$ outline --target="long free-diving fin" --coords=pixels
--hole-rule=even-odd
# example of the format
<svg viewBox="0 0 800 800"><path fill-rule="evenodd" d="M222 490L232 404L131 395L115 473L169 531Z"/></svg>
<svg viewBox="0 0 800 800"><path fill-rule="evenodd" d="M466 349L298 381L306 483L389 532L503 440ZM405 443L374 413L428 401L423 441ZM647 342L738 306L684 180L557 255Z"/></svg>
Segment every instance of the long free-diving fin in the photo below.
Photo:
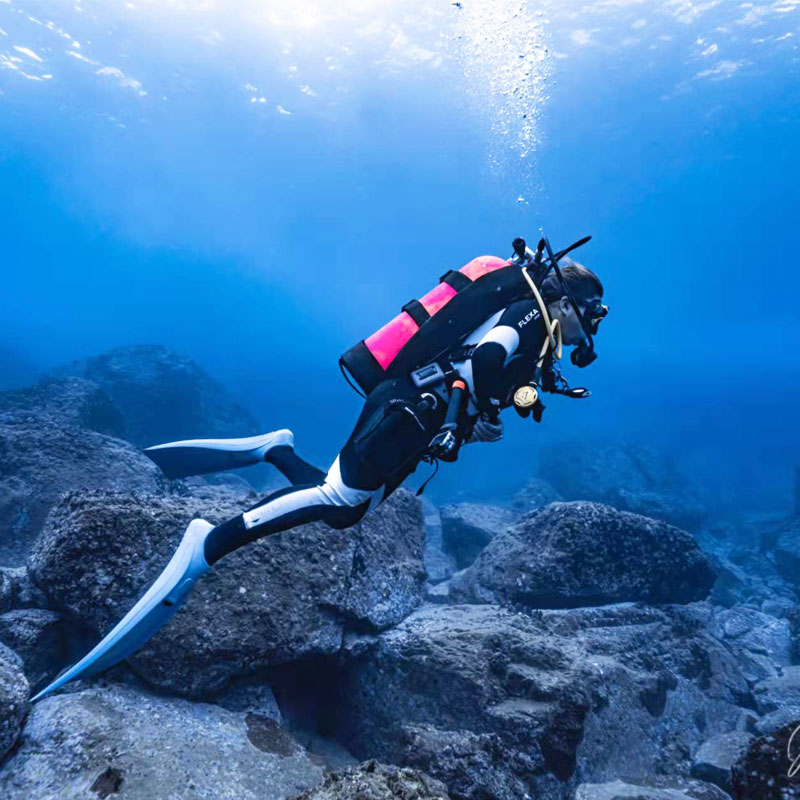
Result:
<svg viewBox="0 0 800 800"><path fill-rule="evenodd" d="M175 479L244 467L263 461L268 451L274 447L281 446L293 447L294 441L293 433L288 428L257 436L235 439L198 439L177 441L146 448L144 452L164 473L169 479Z"/></svg>
<svg viewBox="0 0 800 800"><path fill-rule="evenodd" d="M210 569L204 555L204 546L207 535L215 527L202 519L195 519L189 525L176 552L160 576L121 621L82 659L59 675L56 679L32 698L31 703L39 700L74 679L88 677L106 669L125 659L137 650L162 628L184 603L197 579Z"/></svg>

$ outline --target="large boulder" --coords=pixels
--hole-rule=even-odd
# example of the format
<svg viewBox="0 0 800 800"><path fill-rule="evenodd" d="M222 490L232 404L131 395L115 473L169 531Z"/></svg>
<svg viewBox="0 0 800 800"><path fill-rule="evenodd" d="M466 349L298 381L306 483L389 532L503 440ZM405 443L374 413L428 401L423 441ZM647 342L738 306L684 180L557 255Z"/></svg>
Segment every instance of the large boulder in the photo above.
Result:
<svg viewBox="0 0 800 800"><path fill-rule="evenodd" d="M792 664L792 635L789 621L784 618L778 618L754 609L740 606L728 609L716 609L708 625L708 631L720 641L727 645L738 661L744 674L751 683L780 675L782 670Z"/></svg>
<svg viewBox="0 0 800 800"><path fill-rule="evenodd" d="M29 694L29 686L22 669L22 663L18 656L5 645L0 644L0 761L14 744L21 730Z"/></svg>
<svg viewBox="0 0 800 800"><path fill-rule="evenodd" d="M124 439L125 427L121 412L112 399L101 387L91 381L75 376L58 379L44 379L30 388L0 392L0 412L16 412L38 417L45 416L62 425L86 429Z"/></svg>
<svg viewBox="0 0 800 800"><path fill-rule="evenodd" d="M762 680L754 685L753 692L757 710L763 715L783 709L791 709L800 720L800 665L794 665L783 668L780 674Z"/></svg>
<svg viewBox="0 0 800 800"><path fill-rule="evenodd" d="M694 757L691 774L695 777L715 784L727 792L731 792L731 773L734 766L747 751L754 737L750 733L743 731L731 731L715 735L701 745Z"/></svg>
<svg viewBox="0 0 800 800"><path fill-rule="evenodd" d="M732 795L735 800L798 800L800 796L800 780L798 780L798 767L800 756L800 715L795 720L774 731L751 742L747 751L734 766L732 772Z"/></svg>
<svg viewBox="0 0 800 800"><path fill-rule="evenodd" d="M708 513L699 492L679 470L673 460L651 448L633 444L607 444L595 443L588 447L586 442L567 443L542 448L540 459L541 476L551 483L566 500L588 500L605 503L621 509L661 519L688 530L696 530Z"/></svg>
<svg viewBox="0 0 800 800"><path fill-rule="evenodd" d="M170 691L196 697L220 690L231 678L307 656L336 653L347 629L381 630L399 622L421 602L425 573L422 561L424 534L419 502L409 491L401 490L357 525L339 532L317 523L259 540L225 557L196 587L186 606L130 663L148 682ZM190 519L199 515L216 524L240 512L244 504L226 495L216 502L211 498L118 495L99 492L67 494L53 511L29 563L33 577L55 607L105 633L118 621L164 568Z"/></svg>
<svg viewBox="0 0 800 800"><path fill-rule="evenodd" d="M53 504L62 492L83 487L119 491L160 491L163 481L157 468L132 445L119 439L74 424L74 417L61 418L46 409L21 406L11 409L6 402L7 410L0 412L0 565L17 566L25 563L31 546Z"/></svg>
<svg viewBox="0 0 800 800"><path fill-rule="evenodd" d="M451 795L460 800L516 800L524 796L569 800L580 782L613 780L619 774L688 774L692 754L708 736L734 727L749 689L729 651L704 631L708 611L675 605L659 609L633 604L521 614L490 605L426 606L416 611L397 626L376 636L349 636L341 657L341 669L321 693L338 692L336 723L339 736L357 757L369 757L417 768L445 782Z"/></svg>
<svg viewBox="0 0 800 800"><path fill-rule="evenodd" d="M127 439L141 447L163 442L202 437L241 437L260 433L259 426L251 414L241 407L225 388L207 374L197 363L162 346L139 345L118 348L102 355L73 363L54 371L57 376L76 376L90 380L104 389L122 412Z"/></svg>
<svg viewBox="0 0 800 800"><path fill-rule="evenodd" d="M565 608L637 600L653 603L684 603L702 599L708 595L714 580L714 575L707 560L690 535L665 523L596 503L575 502L552 504L522 519L517 526L495 536L470 567L451 579L450 597L465 602L516 604L541 608Z"/></svg>
<svg viewBox="0 0 800 800"><path fill-rule="evenodd" d="M116 800L151 800L155 798L193 798L211 800L282 800L312 787L323 779L323 769L296 740L271 719L253 713L233 712L219 706L156 696L137 688L119 685L112 688L97 687L47 698L33 707L18 746L0 772L0 796L8 798L79 800L112 797Z"/></svg>
<svg viewBox="0 0 800 800"><path fill-rule="evenodd" d="M373 759L358 766L329 773L321 785L290 800L450 800L445 785L417 770L381 764Z"/></svg>
<svg viewBox="0 0 800 800"><path fill-rule="evenodd" d="M440 511L441 519L443 549L455 559L457 569L462 569L472 564L478 555L495 536L508 528L516 522L519 515L506 508L474 503L457 503L443 506Z"/></svg>

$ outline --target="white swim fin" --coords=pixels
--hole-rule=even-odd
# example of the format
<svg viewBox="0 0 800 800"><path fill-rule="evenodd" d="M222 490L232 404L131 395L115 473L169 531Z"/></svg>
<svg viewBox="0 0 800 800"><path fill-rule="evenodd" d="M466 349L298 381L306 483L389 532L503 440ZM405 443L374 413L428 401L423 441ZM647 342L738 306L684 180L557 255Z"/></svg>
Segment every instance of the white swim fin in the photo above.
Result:
<svg viewBox="0 0 800 800"><path fill-rule="evenodd" d="M202 519L195 519L189 525L178 548L165 569L144 595L116 626L81 660L58 676L55 680L33 697L31 702L35 702L74 679L88 677L108 668L130 656L162 628L184 603L197 579L211 569L204 557L204 547L207 536L214 526Z"/></svg>
<svg viewBox="0 0 800 800"><path fill-rule="evenodd" d="M294 446L294 437L292 431L285 429L275 431L257 436L235 439L199 439L178 441L149 447L143 451L164 473L169 479L174 479L249 466L263 461L268 451L277 446Z"/></svg>

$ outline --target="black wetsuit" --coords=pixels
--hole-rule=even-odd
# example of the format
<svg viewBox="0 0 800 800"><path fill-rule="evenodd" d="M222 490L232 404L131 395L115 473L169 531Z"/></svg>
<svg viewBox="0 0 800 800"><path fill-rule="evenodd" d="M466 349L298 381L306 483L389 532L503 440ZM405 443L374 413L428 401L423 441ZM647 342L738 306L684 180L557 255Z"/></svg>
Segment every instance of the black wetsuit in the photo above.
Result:
<svg viewBox="0 0 800 800"><path fill-rule="evenodd" d="M369 394L352 433L327 473L302 460L291 447L275 447L266 456L293 485L268 496L249 510L216 527L206 538L205 556L209 564L250 541L306 523L320 520L337 529L355 524L369 510L391 494L418 465L445 419L447 396L444 387L417 388L408 377L383 381ZM454 365L468 385L469 399L461 420L463 434L467 432L480 413L494 417L510 403L511 393L531 377L545 338L544 324L534 299L516 302L491 317L469 336L454 354Z"/></svg>

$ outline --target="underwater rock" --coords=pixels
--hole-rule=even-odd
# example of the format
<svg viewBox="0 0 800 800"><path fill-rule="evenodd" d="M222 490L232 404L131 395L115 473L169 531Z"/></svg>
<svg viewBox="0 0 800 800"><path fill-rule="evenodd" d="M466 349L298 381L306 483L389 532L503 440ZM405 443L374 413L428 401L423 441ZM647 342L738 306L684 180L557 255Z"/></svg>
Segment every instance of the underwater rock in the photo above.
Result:
<svg viewBox="0 0 800 800"><path fill-rule="evenodd" d="M0 642L8 646L21 658L24 672L33 693L44 686L64 668L82 656L92 641L87 635L87 630L78 623L52 611L41 609L16 609L0 615Z"/></svg>
<svg viewBox="0 0 800 800"><path fill-rule="evenodd" d="M747 751L750 744L754 737L749 733L742 731L732 731L725 733L718 734L702 744L694 756L691 772L692 776L715 784L728 793L731 793L731 769Z"/></svg>
<svg viewBox="0 0 800 800"><path fill-rule="evenodd" d="M47 606L47 599L43 592L36 587L28 572L27 566L15 567L0 567L0 613L19 608L43 608Z"/></svg>
<svg viewBox="0 0 800 800"><path fill-rule="evenodd" d="M442 521L439 510L431 501L423 497L421 501L423 512L425 535L424 563L429 583L437 584L448 579L456 570L455 561L453 557L443 551Z"/></svg>
<svg viewBox="0 0 800 800"><path fill-rule="evenodd" d="M337 532L318 522L254 542L225 557L197 584L184 609L129 662L149 683L178 694L201 697L222 689L232 676L252 674L265 667L285 663L306 656L336 652L348 627L380 630L398 622L420 604L426 578L422 558L424 535L419 502L409 491L400 490L356 526ZM191 518L201 516L216 524L243 510L230 496L218 501L172 496L137 496L92 492L66 494L51 515L29 563L34 580L47 594L52 605L79 619L104 634L129 610L166 565Z"/></svg>
<svg viewBox="0 0 800 800"><path fill-rule="evenodd" d="M519 514L537 510L553 502L558 502L564 499L549 482L541 478L534 477L528 480L523 487L514 496L512 500L512 506Z"/></svg>
<svg viewBox="0 0 800 800"><path fill-rule="evenodd" d="M340 694L338 734L355 754L418 768L447 784L450 794L459 798L493 797L502 800L531 796L561 797L553 790L573 772L584 717L590 705L590 683L597 678L582 671L577 647L565 640L552 641L533 620L490 606L425 607L368 643L361 637L348 645L345 669L338 681Z"/></svg>
<svg viewBox="0 0 800 800"><path fill-rule="evenodd" d="M791 722L795 722L796 725L800 725L800 712L796 708L788 707L773 711L757 719L753 729L756 734L763 736L774 732Z"/></svg>
<svg viewBox="0 0 800 800"><path fill-rule="evenodd" d="M46 412L19 410L0 412L0 564L16 567L25 563L31 546L36 538L51 507L61 493L82 487L118 491L139 491L158 492L164 481L154 464L129 443L88 429L62 424L61 420Z"/></svg>
<svg viewBox="0 0 800 800"><path fill-rule="evenodd" d="M735 800L798 800L800 796L800 781L794 771L797 767L796 761L800 755L800 733L796 733L800 725L800 714L796 719L775 731L752 741L746 753L734 766L732 772L732 795ZM792 767L792 777L788 773Z"/></svg>
<svg viewBox="0 0 800 800"><path fill-rule="evenodd" d="M774 560L777 571L795 590L800 590L800 517L791 517L782 528L778 536L774 551Z"/></svg>
<svg viewBox="0 0 800 800"><path fill-rule="evenodd" d="M441 517L443 549L454 558L458 570L462 569L472 564L478 555L495 536L515 523L519 515L505 508L474 503L460 503L443 506L440 511Z"/></svg>
<svg viewBox="0 0 800 800"><path fill-rule="evenodd" d="M272 720L255 714L228 711L219 706L158 696L138 688L118 685L111 687L94 687L47 698L33 706L16 750L0 771L0 796L11 798L113 798L117 800L151 800L155 798L204 798L208 800L280 800L311 788L323 779L323 770L295 740Z"/></svg>
<svg viewBox="0 0 800 800"><path fill-rule="evenodd" d="M27 707L27 702L29 695L29 686L22 669L22 662L11 649L0 643L0 760L7 753L14 744L20 732ZM0 796L11 796L4 795L0 791Z"/></svg>
<svg viewBox="0 0 800 800"><path fill-rule="evenodd" d="M751 608L738 606L728 609L716 609L707 627L711 635L728 646L740 665L742 672L749 681L754 682L779 675L784 667L791 665L791 632L788 620L776 618Z"/></svg>
<svg viewBox="0 0 800 800"><path fill-rule="evenodd" d="M630 782L617 779L609 782L581 784L577 789L574 800L731 800L728 794L712 784L697 780L658 781L650 778L645 782Z"/></svg>
<svg viewBox="0 0 800 800"><path fill-rule="evenodd" d="M69 364L54 371L57 376L73 375L90 380L104 389L122 412L128 440L142 447L165 442L198 437L242 437L262 433L255 419L234 400L228 391L191 359L156 345L141 345L118 348L102 355Z"/></svg>
<svg viewBox="0 0 800 800"><path fill-rule="evenodd" d="M777 710L790 709L796 712L797 718L800 719L800 666L786 666L778 676L765 679L754 685L753 691L756 707L760 714L764 715Z"/></svg>
<svg viewBox="0 0 800 800"><path fill-rule="evenodd" d="M660 519L690 531L697 529L708 513L698 491L680 471L671 459L648 447L631 444L598 444L588 447L583 443L564 443L542 449L540 457L540 476L549 481L566 500L587 500L605 503L621 509Z"/></svg>
<svg viewBox="0 0 800 800"><path fill-rule="evenodd" d="M658 609L637 604L618 605L523 614L490 605L424 606L394 628L375 636L348 637L342 656L341 673L336 677L338 734L355 755L416 767L445 782L453 798L516 800L525 796L570 800L579 782L611 780L619 774L688 774L691 755L704 740L735 725L748 687L729 651L704 630L708 610L673 605Z"/></svg>
<svg viewBox="0 0 800 800"><path fill-rule="evenodd" d="M109 395L96 383L76 376L57 379L44 379L34 386L25 389L0 392L0 412L16 412L36 417L45 416L64 426L82 428L118 438L125 438L125 428L122 414Z"/></svg>
<svg viewBox="0 0 800 800"><path fill-rule="evenodd" d="M7 573L11 570L8 568L4 569L0 568L0 614L9 610L13 607L13 586L11 576Z"/></svg>
<svg viewBox="0 0 800 800"><path fill-rule="evenodd" d="M451 800L444 784L417 770L382 764L373 759L357 766L327 774L323 783L319 786L290 800Z"/></svg>
<svg viewBox="0 0 800 800"><path fill-rule="evenodd" d="M456 601L511 604L542 608L565 608L637 600L655 603L685 603L706 598L715 579L709 563L690 535L663 522L595 503L554 503L539 511L524 517L516 526L497 535L480 554L473 565L451 580L451 595Z"/></svg>

